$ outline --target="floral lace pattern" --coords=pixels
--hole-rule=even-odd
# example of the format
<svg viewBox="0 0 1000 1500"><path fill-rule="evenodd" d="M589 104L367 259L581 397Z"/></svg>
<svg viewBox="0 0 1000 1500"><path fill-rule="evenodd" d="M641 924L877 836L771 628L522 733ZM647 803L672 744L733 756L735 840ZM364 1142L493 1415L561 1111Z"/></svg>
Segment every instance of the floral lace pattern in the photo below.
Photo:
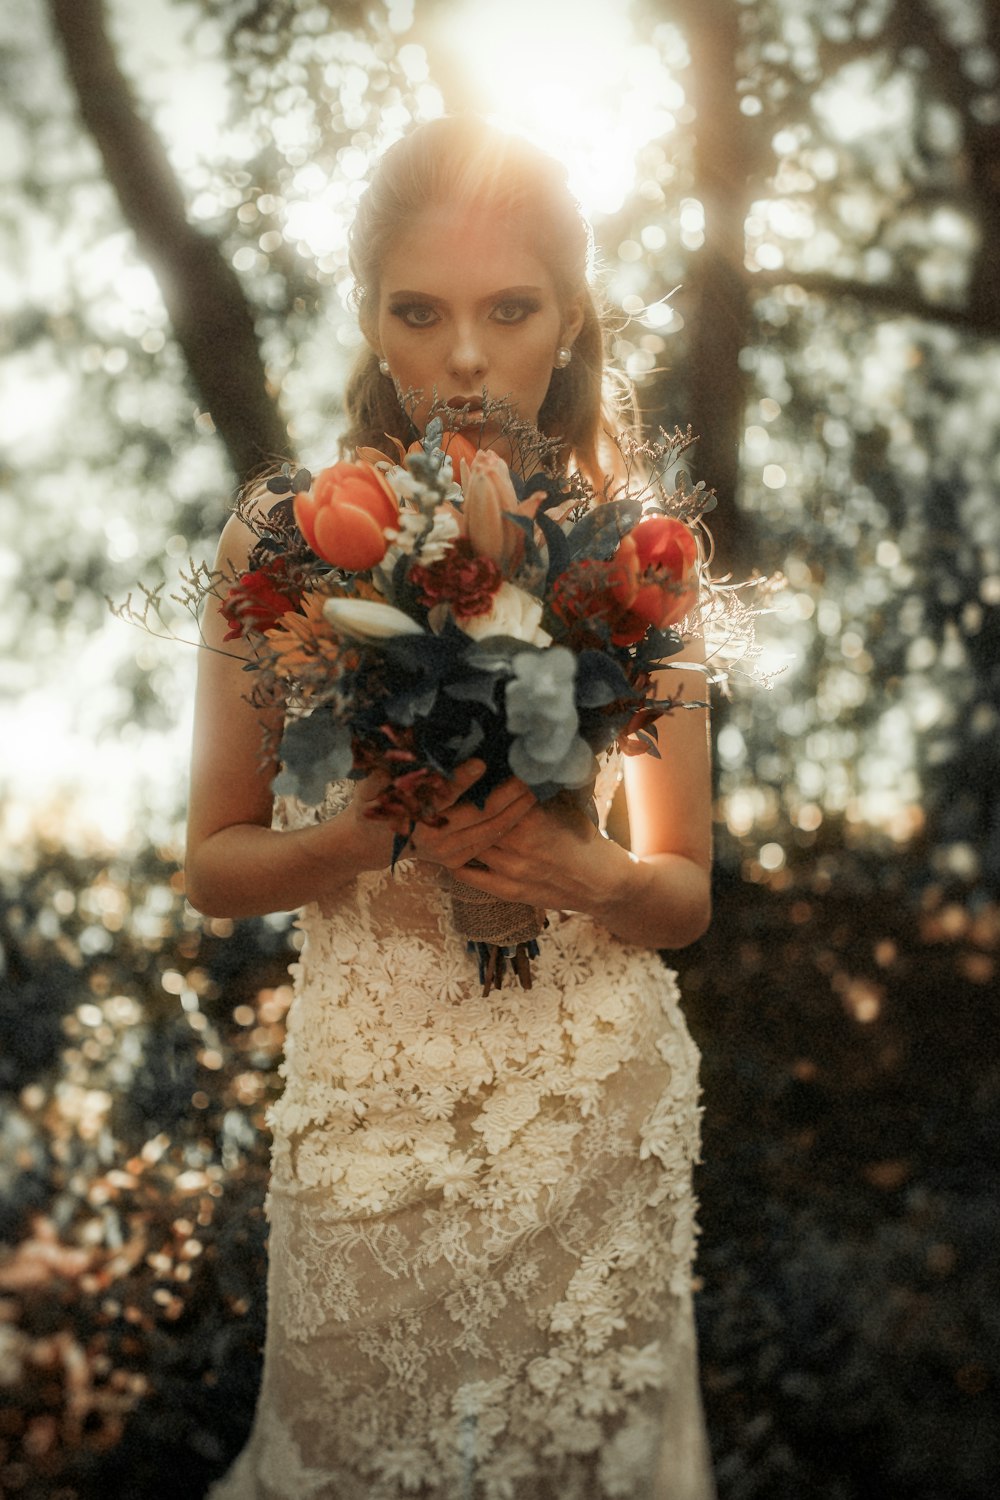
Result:
<svg viewBox="0 0 1000 1500"><path fill-rule="evenodd" d="M601 1500L711 1500L691 1319L690 1276L695 1232L690 1174L698 1143L697 1053L680 1014L675 980L653 953L625 945L578 913L550 913L530 992L509 984L483 999L473 959L451 930L449 907L432 870L413 861L359 878L327 912L307 907L284 1065L285 1091L272 1113L268 1330L263 1384L251 1440L211 1500ZM338 812L351 788L337 785L318 811L292 804L282 812L289 825ZM605 813L616 778L611 766L598 793Z"/></svg>

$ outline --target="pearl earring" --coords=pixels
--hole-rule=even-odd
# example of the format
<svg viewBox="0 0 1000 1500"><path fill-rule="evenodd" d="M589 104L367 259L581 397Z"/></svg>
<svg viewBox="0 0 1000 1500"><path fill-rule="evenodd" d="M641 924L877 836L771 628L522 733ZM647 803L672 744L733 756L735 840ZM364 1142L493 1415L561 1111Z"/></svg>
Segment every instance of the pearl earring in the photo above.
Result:
<svg viewBox="0 0 1000 1500"><path fill-rule="evenodd" d="M561 346L557 348L554 361L554 367L558 369L564 369L570 362L572 358L572 349L567 346Z"/></svg>
<svg viewBox="0 0 1000 1500"><path fill-rule="evenodd" d="M380 373L384 376L388 376L390 373L390 367L388 362L384 357L379 359L378 366Z"/></svg>

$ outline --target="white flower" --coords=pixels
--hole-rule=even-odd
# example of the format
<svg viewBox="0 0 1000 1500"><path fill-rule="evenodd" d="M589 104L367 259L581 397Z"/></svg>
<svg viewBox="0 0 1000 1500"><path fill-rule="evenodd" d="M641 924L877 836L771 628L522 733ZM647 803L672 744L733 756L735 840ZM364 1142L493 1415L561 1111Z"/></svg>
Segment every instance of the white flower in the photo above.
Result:
<svg viewBox="0 0 1000 1500"><path fill-rule="evenodd" d="M464 1090L471 1093L492 1082L494 1070L487 1060L481 1046L475 1042L467 1042L459 1047L456 1054L453 1075L456 1081L461 1083Z"/></svg>
<svg viewBox="0 0 1000 1500"><path fill-rule="evenodd" d="M301 1145L296 1157L295 1174L299 1181L308 1187L328 1187L341 1180L344 1175L344 1167L324 1149L322 1138L307 1134Z"/></svg>
<svg viewBox="0 0 1000 1500"><path fill-rule="evenodd" d="M622 1059L620 1039L612 1035L597 1035L589 1038L580 1045L573 1061L574 1073L599 1081L608 1077L620 1067Z"/></svg>
<svg viewBox="0 0 1000 1500"><path fill-rule="evenodd" d="M479 1116L472 1124L472 1129L482 1134L488 1153L493 1154L506 1149L515 1133L537 1114L540 1106L540 1091L534 1084L512 1080L496 1090L488 1099Z"/></svg>
<svg viewBox="0 0 1000 1500"><path fill-rule="evenodd" d="M573 1374L573 1367L563 1356L536 1357L528 1364L526 1372L530 1385L542 1395L551 1396L563 1381Z"/></svg>
<svg viewBox="0 0 1000 1500"><path fill-rule="evenodd" d="M390 605L376 601L360 599L330 598L323 605L323 613L328 622L348 634L365 639L384 639L405 634L424 634L422 627L401 611Z"/></svg>
<svg viewBox="0 0 1000 1500"><path fill-rule="evenodd" d="M426 517L416 512L400 511L398 530L386 529L385 535L391 543L390 548L382 562L380 571L388 576L400 555L412 555L418 543L422 562L428 563L441 560L460 533L457 517L450 511L438 510L429 526Z"/></svg>
<svg viewBox="0 0 1000 1500"><path fill-rule="evenodd" d="M415 1440L403 1440L390 1447L377 1450L372 1458L381 1477L385 1480L398 1482L404 1491L413 1492L420 1490L427 1483L436 1483L440 1471L434 1459L423 1444Z"/></svg>
<svg viewBox="0 0 1000 1500"><path fill-rule="evenodd" d="M568 1401L563 1401L550 1413L548 1421L556 1443L561 1452L573 1454L591 1454L600 1447L602 1432L600 1423L590 1418L578 1417L574 1406Z"/></svg>
<svg viewBox="0 0 1000 1500"><path fill-rule="evenodd" d="M446 1203L465 1196L474 1188L477 1176L482 1166L482 1161L461 1152L453 1151L445 1161L441 1161L430 1166L427 1176L427 1185L429 1189L442 1191Z"/></svg>
<svg viewBox="0 0 1000 1500"><path fill-rule="evenodd" d="M647 1388L661 1388L665 1380L665 1363L660 1341L656 1340L640 1348L628 1345L621 1348L619 1360L619 1376L624 1390L628 1393L635 1393Z"/></svg>
<svg viewBox="0 0 1000 1500"><path fill-rule="evenodd" d="M393 465L385 470L385 478L398 498L402 500L424 499L428 493L427 486L401 465Z"/></svg>
<svg viewBox="0 0 1000 1500"><path fill-rule="evenodd" d="M361 1081L371 1075L373 1060L371 1053L359 1043L354 1043L342 1052L339 1059L341 1072L344 1078L353 1082Z"/></svg>
<svg viewBox="0 0 1000 1500"><path fill-rule="evenodd" d="M488 613L463 619L459 622L463 631L474 639L480 640L493 636L506 636L540 647L550 646L552 637L541 627L542 604L540 600L513 584L504 581L497 590Z"/></svg>
<svg viewBox="0 0 1000 1500"><path fill-rule="evenodd" d="M385 1204L400 1187L405 1173L405 1164L401 1165L379 1153L367 1152L350 1161L346 1167L343 1179L348 1193L366 1201L369 1206L377 1208Z"/></svg>
<svg viewBox="0 0 1000 1500"><path fill-rule="evenodd" d="M421 1060L423 1065L435 1072L450 1071L455 1061L455 1048L448 1037L439 1035L431 1037L424 1042L421 1051Z"/></svg>
<svg viewBox="0 0 1000 1500"><path fill-rule="evenodd" d="M508 1376L500 1376L490 1381L482 1380L467 1383L456 1390L451 1401L452 1411L461 1418L472 1417L480 1418L487 1409L500 1405L512 1384Z"/></svg>
<svg viewBox="0 0 1000 1500"><path fill-rule="evenodd" d="M613 1372L608 1360L587 1362L583 1371L582 1385L578 1399L581 1415L595 1417L620 1411L624 1403L622 1393L613 1387Z"/></svg>

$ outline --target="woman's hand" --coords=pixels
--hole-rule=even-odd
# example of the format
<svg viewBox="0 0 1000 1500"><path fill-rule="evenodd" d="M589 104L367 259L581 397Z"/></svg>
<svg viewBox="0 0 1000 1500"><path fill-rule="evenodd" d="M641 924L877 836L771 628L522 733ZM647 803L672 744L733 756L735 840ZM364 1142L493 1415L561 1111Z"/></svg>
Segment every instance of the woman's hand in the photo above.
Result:
<svg viewBox="0 0 1000 1500"><path fill-rule="evenodd" d="M680 851L653 853L637 858L600 833L581 810L566 808L558 801L533 807L474 862L455 871L467 883L500 899L519 901L545 909L576 911L592 916L622 940L657 949L683 948L704 934L711 908L708 865Z"/></svg>
<svg viewBox="0 0 1000 1500"><path fill-rule="evenodd" d="M534 794L521 781L511 778L490 793L482 809L460 799L485 771L485 762L474 758L458 767L433 808L441 822L430 823L419 821L412 827L403 819L371 819L366 812L389 783L389 778L383 773L375 773L358 784L351 808L371 831L384 830L383 838L373 843L373 855L382 866L390 862L393 835L399 834L408 836L401 857L413 857L457 870L480 858L483 852L507 836L536 805ZM384 859L378 859L385 842Z"/></svg>
<svg viewBox="0 0 1000 1500"><path fill-rule="evenodd" d="M599 912L618 897L634 863L623 849L602 836L583 811L557 802L530 806L515 823L476 853L477 863L464 865L456 872L470 884L501 899L517 901L544 908Z"/></svg>

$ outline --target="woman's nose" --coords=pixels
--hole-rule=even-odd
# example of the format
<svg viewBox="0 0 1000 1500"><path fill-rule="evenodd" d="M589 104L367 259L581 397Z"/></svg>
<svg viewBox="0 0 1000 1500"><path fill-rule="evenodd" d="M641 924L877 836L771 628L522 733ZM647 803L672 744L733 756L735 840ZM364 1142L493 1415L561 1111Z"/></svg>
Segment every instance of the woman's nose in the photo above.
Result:
<svg viewBox="0 0 1000 1500"><path fill-rule="evenodd" d="M449 353L448 363L450 375L459 380L480 379L486 374L487 360L484 342L476 329L471 326L457 328Z"/></svg>

